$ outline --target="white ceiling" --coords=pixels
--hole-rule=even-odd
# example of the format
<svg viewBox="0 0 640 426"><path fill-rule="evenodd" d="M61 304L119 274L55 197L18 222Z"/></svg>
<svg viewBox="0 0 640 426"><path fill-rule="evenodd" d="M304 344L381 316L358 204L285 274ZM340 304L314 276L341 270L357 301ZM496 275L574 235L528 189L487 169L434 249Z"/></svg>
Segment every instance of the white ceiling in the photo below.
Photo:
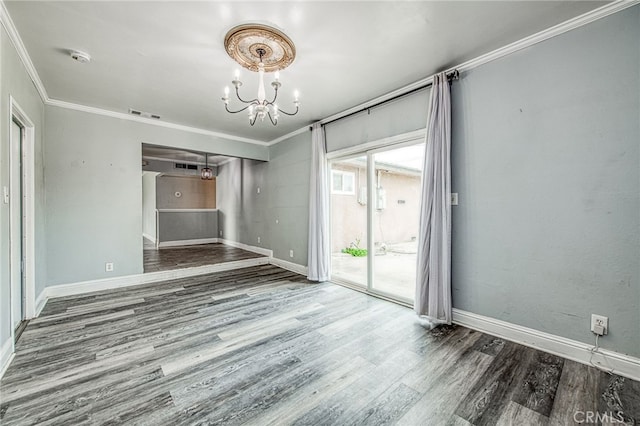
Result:
<svg viewBox="0 0 640 426"><path fill-rule="evenodd" d="M4 1L50 98L121 112L132 108L159 114L164 121L265 141L274 139L304 126L478 56L601 6L605 2L587 1L450 1L440 2L404 1L344 2L332 1L260 2L182 1ZM277 128L266 122L250 127L244 114L227 114L220 99L224 86L228 86L237 64L226 54L223 44L224 34L237 24L250 22L266 23L284 31L296 45L297 57L293 64L281 73L281 108L289 107L294 89L300 90L301 112L295 117L282 116ZM242 69L244 97L252 97L257 89L257 75ZM72 60L67 52L71 49L84 50L92 56L92 63L81 64Z"/></svg>

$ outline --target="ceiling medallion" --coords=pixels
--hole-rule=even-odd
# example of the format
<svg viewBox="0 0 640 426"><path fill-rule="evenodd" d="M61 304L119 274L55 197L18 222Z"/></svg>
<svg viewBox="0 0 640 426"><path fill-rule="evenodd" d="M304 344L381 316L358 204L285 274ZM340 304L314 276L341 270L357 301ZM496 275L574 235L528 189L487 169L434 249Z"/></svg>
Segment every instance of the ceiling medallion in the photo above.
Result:
<svg viewBox="0 0 640 426"><path fill-rule="evenodd" d="M238 69L232 82L234 86L237 99L246 106L236 111L229 109L229 88L225 86L223 101L227 112L235 114L247 110L250 124L252 127L258 118L263 121L266 116L276 126L280 113L291 116L297 114L299 110L298 92L294 92L294 105L297 109L293 112L286 112L279 108L276 101L281 84L279 80L279 71L290 65L295 58L295 47L290 39L282 32L274 28L259 24L247 24L232 28L227 34L224 41L226 52L243 67L251 71L258 72L259 84L257 98L248 101L241 98L238 90L242 85ZM266 97L264 78L264 72L275 72L274 79L271 85L274 90L273 100L268 101Z"/></svg>
<svg viewBox="0 0 640 426"><path fill-rule="evenodd" d="M296 53L294 44L285 34L274 28L265 25L257 24L247 24L234 27L226 34L224 42L225 48L229 56L245 68L257 73L259 60L262 59L265 72L272 72L284 69L290 65L295 58ZM265 52L261 58L259 52Z"/></svg>

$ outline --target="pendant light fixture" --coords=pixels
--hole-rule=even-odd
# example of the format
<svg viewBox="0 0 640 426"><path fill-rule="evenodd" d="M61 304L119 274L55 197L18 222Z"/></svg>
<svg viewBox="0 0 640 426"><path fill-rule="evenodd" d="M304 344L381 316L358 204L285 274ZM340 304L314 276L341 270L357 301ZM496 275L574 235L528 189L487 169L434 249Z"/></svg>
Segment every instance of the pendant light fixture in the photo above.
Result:
<svg viewBox="0 0 640 426"><path fill-rule="evenodd" d="M205 153L205 167L201 169L201 179L206 180L212 180L213 178L213 173L212 169L208 167L208 154Z"/></svg>

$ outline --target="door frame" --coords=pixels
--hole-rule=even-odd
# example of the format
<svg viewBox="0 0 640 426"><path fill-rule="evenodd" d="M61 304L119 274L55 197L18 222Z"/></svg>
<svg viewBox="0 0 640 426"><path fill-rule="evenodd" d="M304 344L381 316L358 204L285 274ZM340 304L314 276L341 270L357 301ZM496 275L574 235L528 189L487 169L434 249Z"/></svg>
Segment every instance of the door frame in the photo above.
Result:
<svg viewBox="0 0 640 426"><path fill-rule="evenodd" d="M413 145L425 142L426 129L419 130L402 134L331 152L327 153L328 187L331 192L331 167L334 162L359 157L366 157L367 167L367 200L374 200L375 194L374 181L375 183L375 169L374 154ZM414 301L374 288L374 279L373 256L369 255L367 259L367 282L365 286L340 277L334 276L332 271L331 281L337 284L343 285L370 295L395 302L413 308ZM373 203L367 202L367 247L368 253L375 253L373 221ZM330 241L333 233L333 226L330 214ZM331 196L329 196L329 209L332 210Z"/></svg>
<svg viewBox="0 0 640 426"><path fill-rule="evenodd" d="M15 200L16 195L10 190L9 216L10 226L9 238L10 244L10 275L12 283L16 273L11 261L16 250L20 250L24 263L22 272L23 276L24 317L29 320L35 316L35 200L35 126L28 116L14 98L10 95L9 120L9 139L11 144L10 130L12 121L17 122L23 130L20 158L22 165L22 200ZM10 147L9 170L9 189L13 186L12 177L16 167L20 167L11 154L11 145ZM11 231L18 220L22 222L22 240L17 242ZM22 212L23 218L16 217L16 213L14 207L16 202L20 202L22 206ZM13 312L11 310L11 340L15 342L15 334ZM12 303L14 295L10 291L10 298Z"/></svg>

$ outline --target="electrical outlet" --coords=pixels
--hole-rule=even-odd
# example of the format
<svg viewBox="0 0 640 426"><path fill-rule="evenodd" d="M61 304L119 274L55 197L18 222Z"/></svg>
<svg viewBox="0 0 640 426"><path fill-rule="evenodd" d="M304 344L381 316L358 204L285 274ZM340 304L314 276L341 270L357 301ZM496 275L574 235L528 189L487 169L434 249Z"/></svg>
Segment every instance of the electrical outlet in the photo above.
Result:
<svg viewBox="0 0 640 426"><path fill-rule="evenodd" d="M114 263L112 262L109 262L105 263L105 271L108 272L112 272L114 269Z"/></svg>
<svg viewBox="0 0 640 426"><path fill-rule="evenodd" d="M257 242L260 243L261 241L261 237L257 237Z"/></svg>
<svg viewBox="0 0 640 426"><path fill-rule="evenodd" d="M261 188L259 187L257 187L257 194L260 194L261 192Z"/></svg>
<svg viewBox="0 0 640 426"><path fill-rule="evenodd" d="M592 314L591 319L591 331L599 335L604 335L608 334L608 317L603 316L594 314Z"/></svg>
<svg viewBox="0 0 640 426"><path fill-rule="evenodd" d="M276 224L279 224L279 220L277 218L275 221Z"/></svg>
<svg viewBox="0 0 640 426"><path fill-rule="evenodd" d="M289 251L289 255L292 259L294 256L294 251L292 250Z"/></svg>
<svg viewBox="0 0 640 426"><path fill-rule="evenodd" d="M223 232L221 229L219 232L219 236L222 237L223 236Z"/></svg>

